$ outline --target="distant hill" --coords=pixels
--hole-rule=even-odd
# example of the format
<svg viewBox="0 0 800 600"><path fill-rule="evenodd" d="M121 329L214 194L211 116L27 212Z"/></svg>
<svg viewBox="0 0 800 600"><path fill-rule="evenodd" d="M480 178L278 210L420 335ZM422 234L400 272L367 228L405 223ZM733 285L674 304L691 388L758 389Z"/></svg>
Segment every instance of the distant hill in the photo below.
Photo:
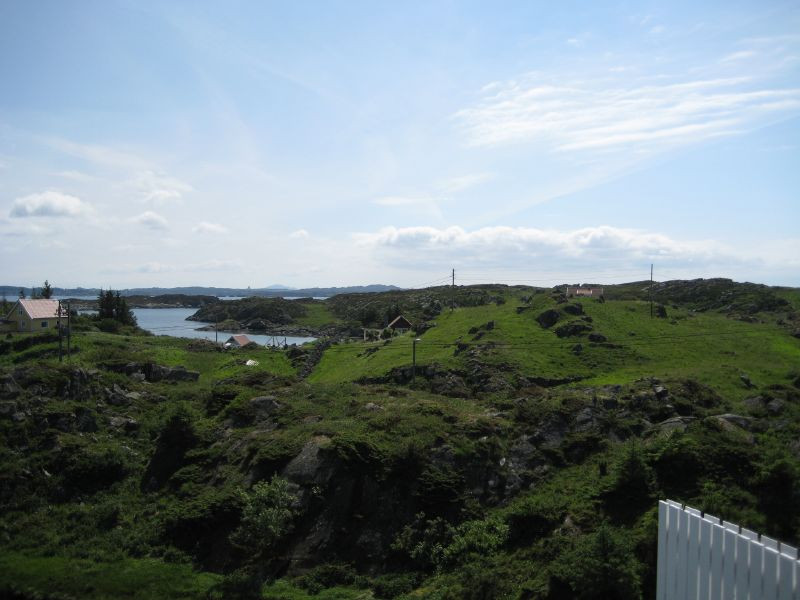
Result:
<svg viewBox="0 0 800 600"><path fill-rule="evenodd" d="M280 297L284 296L301 297L328 297L340 294L353 293L365 293L394 291L403 289L392 285L373 284L362 286L332 287L319 287L295 289L273 285L266 288L228 288L195 286L168 288L157 287L143 288L132 288L119 290L123 296L155 296L175 294L213 296L239 296ZM95 296L100 292L99 288L62 288L54 287L54 295L74 297ZM32 291L29 286L0 286L0 295L5 294L7 299L11 300L17 297L20 289L24 290L27 297L31 297Z"/></svg>

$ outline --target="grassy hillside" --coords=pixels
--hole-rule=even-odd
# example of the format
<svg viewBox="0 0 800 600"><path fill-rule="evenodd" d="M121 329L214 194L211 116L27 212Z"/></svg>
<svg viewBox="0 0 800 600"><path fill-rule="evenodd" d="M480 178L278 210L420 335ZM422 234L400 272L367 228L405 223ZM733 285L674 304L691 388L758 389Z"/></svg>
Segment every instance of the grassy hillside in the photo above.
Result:
<svg viewBox="0 0 800 600"><path fill-rule="evenodd" d="M511 381L524 377L558 380L580 377L581 385L625 384L642 377L689 377L701 380L733 398L743 398L748 392L739 377L744 372L754 381L769 382L787 381L800 362L800 343L775 322L778 317L771 316L758 323L738 321L718 312L699 312L686 308L669 306L666 318L651 318L649 303L637 300L600 302L584 298L561 304L550 294L514 289L499 296L505 303L445 310L435 320L436 326L420 334L410 333L387 342L339 344L327 352L309 379L321 382L349 381L384 375L392 369L411 365L412 340L417 337L417 364L423 367L435 364L450 369L469 371L471 359L477 354L481 363L495 367L501 377ZM559 338L555 331L560 325L583 322L592 330ZM561 311L558 321L553 327L543 328L535 318L547 310ZM588 334L600 334L606 339L602 342L592 342ZM563 312L564 307L579 307L580 315ZM532 295L530 303L520 302Z"/></svg>
<svg viewBox="0 0 800 600"><path fill-rule="evenodd" d="M404 310L420 331L374 343L329 340L285 351L254 348L223 352L207 341L76 331L71 359L59 363L54 338L13 336L0 345L0 593L10 598L324 598L557 599L583 594L589 598L653 598L657 499L670 497L791 543L800 541L800 341L795 335L798 290L763 288L734 287L733 302L714 302L719 286L691 283L685 306L673 300L653 319L637 285L620 286L620 300L568 299L558 290L495 286L457 290L454 311L442 304L447 288L353 298L342 304L312 303L301 318L324 321L369 317L369 306ZM417 378L411 381L411 348L417 337Z"/></svg>

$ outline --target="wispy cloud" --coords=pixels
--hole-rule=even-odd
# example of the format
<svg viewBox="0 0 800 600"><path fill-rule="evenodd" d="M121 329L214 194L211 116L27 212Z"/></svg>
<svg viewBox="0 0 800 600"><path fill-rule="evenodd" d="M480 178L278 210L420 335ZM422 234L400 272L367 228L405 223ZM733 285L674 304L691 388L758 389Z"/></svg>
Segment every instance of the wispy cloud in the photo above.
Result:
<svg viewBox="0 0 800 600"><path fill-rule="evenodd" d="M800 88L773 88L759 85L747 77L712 78L659 84L624 85L621 81L593 81L553 82L534 74L521 81L509 82L487 94L479 105L459 111L455 116L472 146L493 146L517 142L536 143L551 151L616 150L651 152L745 131L772 117L794 114L800 111Z"/></svg>
<svg viewBox="0 0 800 600"><path fill-rule="evenodd" d="M473 173L449 178L440 182L438 186L442 192L454 194L474 187L494 179L495 175L491 173L479 172L481 173Z"/></svg>
<svg viewBox="0 0 800 600"><path fill-rule="evenodd" d="M376 205L400 209L401 208L419 215L425 215L440 220L443 218L442 211L439 204L445 199L425 195L419 196L385 196L377 198L372 202Z"/></svg>
<svg viewBox="0 0 800 600"><path fill-rule="evenodd" d="M195 233L204 234L208 234L223 235L229 233L229 229L223 225L215 223L205 222L201 222L191 230Z"/></svg>
<svg viewBox="0 0 800 600"><path fill-rule="evenodd" d="M79 171L69 170L54 173L55 176L79 182L87 182L95 180L95 177Z"/></svg>
<svg viewBox="0 0 800 600"><path fill-rule="evenodd" d="M166 230L168 227L168 221L162 216L152 211L146 211L141 214L131 219L132 223L154 230Z"/></svg>
<svg viewBox="0 0 800 600"><path fill-rule="evenodd" d="M127 266L118 271L123 273L132 272L146 273L150 274L159 273L194 272L207 272L237 270L241 270L242 266L241 261L237 260L213 260L200 263L178 264L167 264L159 262L150 262L136 266Z"/></svg>
<svg viewBox="0 0 800 600"><path fill-rule="evenodd" d="M295 231L294 231L289 234L289 238L294 239L307 239L311 236L308 231L304 229L300 229Z"/></svg>
<svg viewBox="0 0 800 600"><path fill-rule="evenodd" d="M130 183L141 195L141 199L145 202L150 202L157 205L166 203L172 201L176 202L181 200L184 194L193 191L193 187L189 184L178 179L152 170L145 170L136 174Z"/></svg>
<svg viewBox="0 0 800 600"><path fill-rule="evenodd" d="M756 52L751 50L744 50L742 51L738 51L727 55L720 60L720 62L724 63L740 61L749 58L756 56Z"/></svg>
<svg viewBox="0 0 800 600"><path fill-rule="evenodd" d="M437 200L426 196L383 196L374 200L374 204L382 206L392 206L396 207L407 206L417 206L422 205L427 206L436 204Z"/></svg>
<svg viewBox="0 0 800 600"><path fill-rule="evenodd" d="M145 170L150 168L150 162L135 154L104 145L79 143L61 138L51 137L39 138L43 144L55 150L94 164L116 168Z"/></svg>
<svg viewBox="0 0 800 600"><path fill-rule="evenodd" d="M74 218L86 216L92 213L92 207L77 197L56 191L47 191L40 193L32 194L15 199L9 215L17 218L36 217Z"/></svg>

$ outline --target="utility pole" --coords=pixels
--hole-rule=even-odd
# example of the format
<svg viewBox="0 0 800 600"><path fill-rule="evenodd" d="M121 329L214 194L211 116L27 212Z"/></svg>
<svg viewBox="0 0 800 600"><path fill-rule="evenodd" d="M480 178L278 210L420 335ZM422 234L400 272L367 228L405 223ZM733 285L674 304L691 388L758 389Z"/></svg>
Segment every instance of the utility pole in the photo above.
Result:
<svg viewBox="0 0 800 600"><path fill-rule="evenodd" d="M652 320L653 316L653 300L652 296L653 278L653 264L651 263L650 283L649 290L650 312L650 317Z"/></svg>
<svg viewBox="0 0 800 600"><path fill-rule="evenodd" d="M454 309L454 291L455 271L453 267L452 272L451 294L451 311L455 310Z"/></svg>
<svg viewBox="0 0 800 600"><path fill-rule="evenodd" d="M71 307L70 303L67 303L67 351L68 361L71 361Z"/></svg>
<svg viewBox="0 0 800 600"><path fill-rule="evenodd" d="M218 344L218 325L219 321L217 316L215 319L215 344Z"/></svg>
<svg viewBox="0 0 800 600"><path fill-rule="evenodd" d="M416 345L420 340L419 338L415 338L412 343L412 383L416 382L415 381L416 369Z"/></svg>
<svg viewBox="0 0 800 600"><path fill-rule="evenodd" d="M58 303L57 314L57 327L58 331L59 351L59 362L62 362L63 358L62 347L62 340L61 315L61 302L59 299Z"/></svg>

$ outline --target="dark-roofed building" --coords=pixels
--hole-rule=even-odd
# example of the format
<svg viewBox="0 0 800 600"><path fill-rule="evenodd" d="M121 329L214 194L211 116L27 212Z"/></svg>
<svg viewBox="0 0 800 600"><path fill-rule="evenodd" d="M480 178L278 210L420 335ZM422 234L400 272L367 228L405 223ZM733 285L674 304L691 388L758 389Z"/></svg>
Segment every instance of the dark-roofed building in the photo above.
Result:
<svg viewBox="0 0 800 600"><path fill-rule="evenodd" d="M400 315L390 322L387 327L392 330L402 332L410 330L413 327L410 321L407 320L404 316Z"/></svg>
<svg viewBox="0 0 800 600"><path fill-rule="evenodd" d="M13 306L11 310L0 323L3 331L28 332L44 331L57 328L59 316L59 301L51 299L19 299ZM61 319L66 320L68 312L62 306L61 311Z"/></svg>

